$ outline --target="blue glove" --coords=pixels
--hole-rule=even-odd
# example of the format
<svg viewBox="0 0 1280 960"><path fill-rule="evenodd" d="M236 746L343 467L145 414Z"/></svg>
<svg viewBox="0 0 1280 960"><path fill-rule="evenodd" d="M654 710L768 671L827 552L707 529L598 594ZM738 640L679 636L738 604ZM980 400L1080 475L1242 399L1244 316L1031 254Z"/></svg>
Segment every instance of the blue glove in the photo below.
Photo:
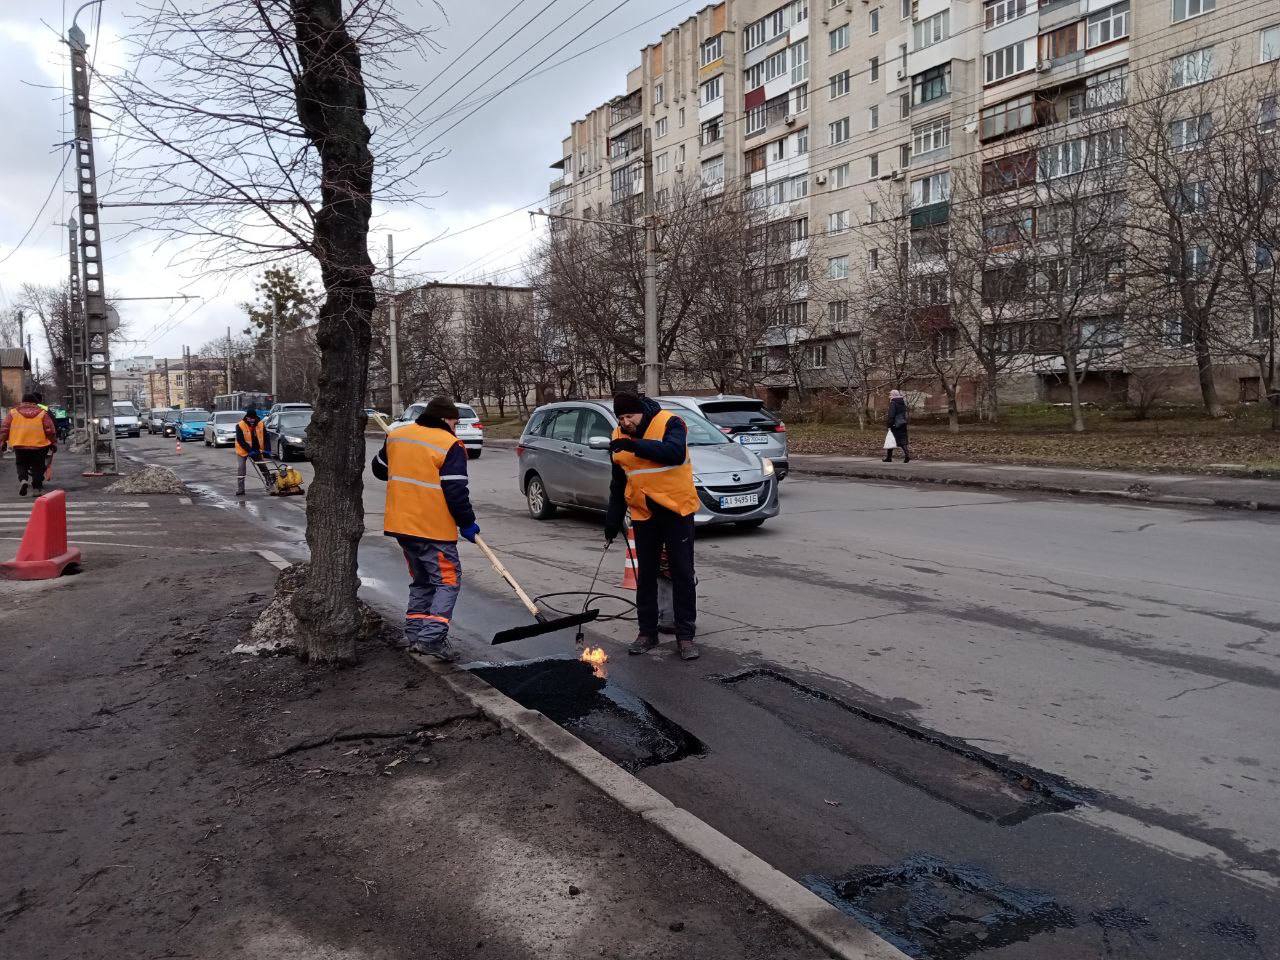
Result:
<svg viewBox="0 0 1280 960"><path fill-rule="evenodd" d="M480 532L479 524L474 522L468 526L459 530L461 536L470 542L474 543Z"/></svg>

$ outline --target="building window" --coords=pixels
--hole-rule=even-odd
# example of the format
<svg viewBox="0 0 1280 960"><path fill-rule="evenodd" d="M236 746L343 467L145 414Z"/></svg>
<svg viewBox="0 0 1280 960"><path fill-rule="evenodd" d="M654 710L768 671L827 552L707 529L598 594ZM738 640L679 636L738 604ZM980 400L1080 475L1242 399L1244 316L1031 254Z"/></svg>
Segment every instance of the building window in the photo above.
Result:
<svg viewBox="0 0 1280 960"><path fill-rule="evenodd" d="M984 195L1030 186L1035 183L1036 175L1035 151L1025 150L984 162L981 171L981 190Z"/></svg>
<svg viewBox="0 0 1280 960"><path fill-rule="evenodd" d="M1265 63L1280 59L1280 25L1264 28L1260 33L1260 42L1259 63Z"/></svg>
<svg viewBox="0 0 1280 960"><path fill-rule="evenodd" d="M1204 114L1199 116L1179 119L1170 123L1169 128L1170 149L1176 152L1194 150L1203 144L1211 134L1212 126L1212 119L1210 114Z"/></svg>
<svg viewBox="0 0 1280 960"><path fill-rule="evenodd" d="M686 158L685 145L682 144L678 146L676 154L676 160L677 164L683 164Z"/></svg>
<svg viewBox="0 0 1280 960"><path fill-rule="evenodd" d="M811 369L825 369L827 366L827 344L811 344L806 347L808 366Z"/></svg>
<svg viewBox="0 0 1280 960"><path fill-rule="evenodd" d="M848 323L848 300L838 300L829 302L828 313L829 318L833 325L842 326Z"/></svg>
<svg viewBox="0 0 1280 960"><path fill-rule="evenodd" d="M869 65L868 74L870 83L878 82L879 78L879 70L880 62L878 57L872 57L869 61Z"/></svg>
<svg viewBox="0 0 1280 960"><path fill-rule="evenodd" d="M1053 62L1059 61L1077 52L1080 48L1079 41L1080 32L1078 23L1072 23L1051 32L1041 38L1045 58Z"/></svg>
<svg viewBox="0 0 1280 960"><path fill-rule="evenodd" d="M1124 102L1126 95L1126 85L1127 67L1122 66L1086 77L1086 89L1084 95L1076 94L1068 99L1068 119L1075 119L1085 113L1114 106Z"/></svg>
<svg viewBox="0 0 1280 960"><path fill-rule="evenodd" d="M723 128L722 123L723 117L716 117L701 124L700 131L700 141L703 146L707 146L721 140L723 136Z"/></svg>
<svg viewBox="0 0 1280 960"><path fill-rule="evenodd" d="M912 81L912 105L919 105L937 100L948 95L950 82L950 63L931 68L913 76Z"/></svg>
<svg viewBox="0 0 1280 960"><path fill-rule="evenodd" d="M840 234L848 231L850 227L850 210L844 210L828 213L828 224L827 233L833 235Z"/></svg>
<svg viewBox="0 0 1280 960"><path fill-rule="evenodd" d="M752 373L763 373L765 368L765 355L761 352L753 352L749 359L749 368Z"/></svg>
<svg viewBox="0 0 1280 960"><path fill-rule="evenodd" d="M867 250L868 261L867 262L867 268L869 272L877 272L880 268L880 252L878 248L872 247Z"/></svg>
<svg viewBox="0 0 1280 960"><path fill-rule="evenodd" d="M668 173L669 168L670 158L667 152L654 157L654 166L656 174L660 175Z"/></svg>
<svg viewBox="0 0 1280 960"><path fill-rule="evenodd" d="M807 127L795 134L795 152L797 156L806 155L809 151L809 132Z"/></svg>
<svg viewBox="0 0 1280 960"><path fill-rule="evenodd" d="M905 20L910 19L913 13L913 0L900 0L900 19Z"/></svg>
<svg viewBox="0 0 1280 960"><path fill-rule="evenodd" d="M868 129L873 130L877 129L879 125L879 118L878 105L873 105L868 108Z"/></svg>
<svg viewBox="0 0 1280 960"><path fill-rule="evenodd" d="M834 100L846 95L850 92L850 72L846 70L838 74L831 77L829 81L829 99Z"/></svg>
<svg viewBox="0 0 1280 960"><path fill-rule="evenodd" d="M661 80L653 85L653 99L655 104L662 104L664 101L664 84Z"/></svg>
<svg viewBox="0 0 1280 960"><path fill-rule="evenodd" d="M1261 304L1254 307L1252 338L1256 340L1269 340L1272 333L1273 312L1270 305Z"/></svg>
<svg viewBox="0 0 1280 960"><path fill-rule="evenodd" d="M940 118L912 128L911 155L918 157L949 146L950 139L949 118Z"/></svg>
<svg viewBox="0 0 1280 960"><path fill-rule="evenodd" d="M654 130L654 135L655 139L660 139L666 136L668 132L668 118L664 117L660 117L655 121Z"/></svg>
<svg viewBox="0 0 1280 960"><path fill-rule="evenodd" d="M680 107L678 111L678 127L682 129L685 125L685 107Z"/></svg>
<svg viewBox="0 0 1280 960"><path fill-rule="evenodd" d="M1172 84L1176 89L1202 83L1212 78L1214 68L1212 48L1204 48L1172 58Z"/></svg>
<svg viewBox="0 0 1280 960"><path fill-rule="evenodd" d="M848 255L828 258L827 278L833 280L844 280L848 278L849 272Z"/></svg>
<svg viewBox="0 0 1280 960"><path fill-rule="evenodd" d="M911 181L911 202L912 210L948 201L950 194L950 176L949 171L944 171Z"/></svg>
<svg viewBox="0 0 1280 960"><path fill-rule="evenodd" d="M711 159L703 162L701 166L701 178L703 186L710 187L724 182L724 169L725 163L723 155Z"/></svg>
<svg viewBox="0 0 1280 960"><path fill-rule="evenodd" d="M850 119L846 117L829 124L829 145L835 145L843 143L850 139Z"/></svg>
<svg viewBox="0 0 1280 960"><path fill-rule="evenodd" d="M984 8L985 22L985 28L989 29L1025 15L1028 11L1036 8L1035 0L1028 3L1028 0L988 0Z"/></svg>
<svg viewBox="0 0 1280 960"><path fill-rule="evenodd" d="M1263 132L1271 132L1275 131L1280 120L1280 97L1271 96L1259 99L1259 130Z"/></svg>
<svg viewBox="0 0 1280 960"><path fill-rule="evenodd" d="M1089 49L1127 37L1129 33L1129 22L1130 2L1126 1L1090 15L1088 19L1087 36L1087 48Z"/></svg>
<svg viewBox="0 0 1280 960"><path fill-rule="evenodd" d="M873 152L868 158L869 164L869 179L876 179L879 175L879 158L878 153Z"/></svg>
<svg viewBox="0 0 1280 960"><path fill-rule="evenodd" d="M701 43L701 65L705 67L716 61L721 59L723 55L723 35L719 34Z"/></svg>
<svg viewBox="0 0 1280 960"><path fill-rule="evenodd" d="M1207 273L1210 265L1209 250L1205 244L1196 244L1185 249L1183 261L1183 275L1187 280L1199 282Z"/></svg>
<svg viewBox="0 0 1280 960"><path fill-rule="evenodd" d="M876 8L869 11L869 32L872 36L879 32L879 8Z"/></svg>
<svg viewBox="0 0 1280 960"><path fill-rule="evenodd" d="M808 80L809 72L808 39L802 39L789 48L790 69L792 85L802 83Z"/></svg>
<svg viewBox="0 0 1280 960"><path fill-rule="evenodd" d="M791 26L808 19L808 0L791 0L793 1L775 10L764 17L747 25L744 31L744 51L749 51L771 40L785 31Z"/></svg>
<svg viewBox="0 0 1280 960"><path fill-rule="evenodd" d="M1034 122L1033 95L1026 95L981 110L980 131L981 139L986 140L1032 126Z"/></svg>
<svg viewBox="0 0 1280 960"><path fill-rule="evenodd" d="M1216 9L1216 0L1172 0L1172 22L1178 22L1198 16Z"/></svg>
<svg viewBox="0 0 1280 960"><path fill-rule="evenodd" d="M904 93L899 96L899 119L905 119L910 116L911 108L911 93Z"/></svg>
<svg viewBox="0 0 1280 960"><path fill-rule="evenodd" d="M829 32L829 53L834 54L849 47L849 34L848 25L843 25Z"/></svg>
<svg viewBox="0 0 1280 960"><path fill-rule="evenodd" d="M944 10L914 25L914 49L918 51L943 41L949 36L949 10Z"/></svg>
<svg viewBox="0 0 1280 960"><path fill-rule="evenodd" d="M1209 204L1210 186L1207 181L1202 180L1181 184L1170 189L1167 200L1170 207L1176 214L1186 215L1201 214L1207 212Z"/></svg>
<svg viewBox="0 0 1280 960"><path fill-rule="evenodd" d="M991 84L1021 72L1027 69L1025 54L1026 41L1021 41L984 56L984 84Z"/></svg>
<svg viewBox="0 0 1280 960"><path fill-rule="evenodd" d="M878 201L871 201L868 203L867 216L868 222L873 223L877 222L880 218L879 211L879 205Z"/></svg>
<svg viewBox="0 0 1280 960"><path fill-rule="evenodd" d="M700 90L700 103L705 106L723 98L722 76L717 76L701 84Z"/></svg>

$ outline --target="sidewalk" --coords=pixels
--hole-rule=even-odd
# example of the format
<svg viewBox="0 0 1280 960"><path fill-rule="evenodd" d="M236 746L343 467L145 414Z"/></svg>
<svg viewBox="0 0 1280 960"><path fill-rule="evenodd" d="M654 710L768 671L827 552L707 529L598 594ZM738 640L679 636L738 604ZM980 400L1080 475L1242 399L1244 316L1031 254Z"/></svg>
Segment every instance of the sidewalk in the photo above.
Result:
<svg viewBox="0 0 1280 960"><path fill-rule="evenodd" d="M252 659L229 653L270 594L276 571L252 551L258 532L229 512L154 496L145 513L166 534L132 550L102 544L86 550L84 573L55 581L5 585L0 595L0 744L6 770L0 793L0 955L25 958L228 957L339 960L484 957L500 960L579 960L583 958L815 958L825 954L718 872L526 741L491 721L429 671L387 646L365 645L360 666L344 670L309 667L290 658Z"/></svg>

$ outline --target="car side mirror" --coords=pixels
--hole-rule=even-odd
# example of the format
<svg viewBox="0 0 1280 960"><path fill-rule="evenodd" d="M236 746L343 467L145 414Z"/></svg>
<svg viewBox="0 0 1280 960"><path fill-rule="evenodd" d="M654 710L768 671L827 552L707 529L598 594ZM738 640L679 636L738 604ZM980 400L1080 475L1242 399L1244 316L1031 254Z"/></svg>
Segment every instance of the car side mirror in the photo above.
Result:
<svg viewBox="0 0 1280 960"><path fill-rule="evenodd" d="M602 436L594 436L589 438L588 443L588 447L593 450L608 450L611 443L611 438Z"/></svg>

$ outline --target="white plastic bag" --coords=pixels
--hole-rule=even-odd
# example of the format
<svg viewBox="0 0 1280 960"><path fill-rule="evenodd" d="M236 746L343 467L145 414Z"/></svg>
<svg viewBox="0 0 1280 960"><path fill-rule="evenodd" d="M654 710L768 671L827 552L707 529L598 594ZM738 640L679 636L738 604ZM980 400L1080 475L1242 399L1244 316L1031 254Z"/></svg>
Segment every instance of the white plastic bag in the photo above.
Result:
<svg viewBox="0 0 1280 960"><path fill-rule="evenodd" d="M897 449L897 443L892 430L887 430L884 442L884 449L888 450Z"/></svg>

